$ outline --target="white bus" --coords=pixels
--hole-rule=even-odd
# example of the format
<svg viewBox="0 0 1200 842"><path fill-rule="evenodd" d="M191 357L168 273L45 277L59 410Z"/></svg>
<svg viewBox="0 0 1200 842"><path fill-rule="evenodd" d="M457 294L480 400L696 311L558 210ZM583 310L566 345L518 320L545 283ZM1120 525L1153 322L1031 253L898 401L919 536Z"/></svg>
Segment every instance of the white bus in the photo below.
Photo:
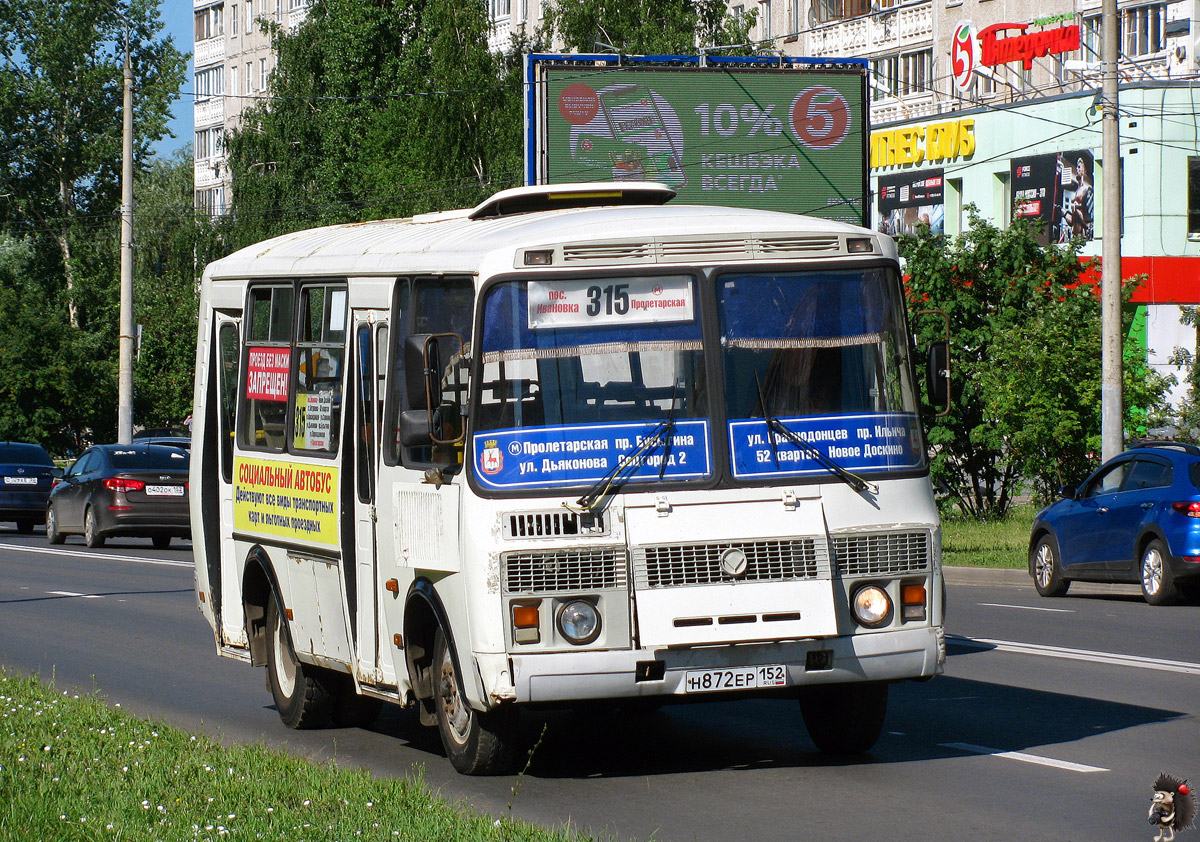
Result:
<svg viewBox="0 0 1200 842"><path fill-rule="evenodd" d="M865 752L881 733L889 682L932 677L945 659L939 522L929 477L899 265L893 240L862 228L785 213L669 204L674 191L664 185L625 183L520 188L502 192L473 209L298 232L252 246L211 264L203 275L197 356L191 498L197 598L221 655L264 666L282 721L294 728L369 722L383 702L418 706L421 723L438 727L449 760L463 774L492 774L513 768L519 709L592 700L663 702L762 694L795 698L812 739L823 752Z"/></svg>

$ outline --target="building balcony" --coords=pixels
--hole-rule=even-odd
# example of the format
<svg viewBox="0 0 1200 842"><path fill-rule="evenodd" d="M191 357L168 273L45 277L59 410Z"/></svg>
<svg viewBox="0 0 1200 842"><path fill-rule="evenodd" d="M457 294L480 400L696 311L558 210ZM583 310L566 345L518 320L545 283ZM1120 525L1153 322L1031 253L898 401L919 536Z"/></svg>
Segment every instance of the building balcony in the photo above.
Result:
<svg viewBox="0 0 1200 842"><path fill-rule="evenodd" d="M222 35L194 43L194 65L198 68L223 61L226 55L225 37Z"/></svg>
<svg viewBox="0 0 1200 842"><path fill-rule="evenodd" d="M807 32L808 44L806 54L819 57L865 56L876 53L901 51L931 44L934 36L932 3L921 2L824 25Z"/></svg>
<svg viewBox="0 0 1200 842"><path fill-rule="evenodd" d="M198 129L210 126L223 124L225 119L224 97L215 97L210 99L196 102L194 106L193 115L194 126Z"/></svg>

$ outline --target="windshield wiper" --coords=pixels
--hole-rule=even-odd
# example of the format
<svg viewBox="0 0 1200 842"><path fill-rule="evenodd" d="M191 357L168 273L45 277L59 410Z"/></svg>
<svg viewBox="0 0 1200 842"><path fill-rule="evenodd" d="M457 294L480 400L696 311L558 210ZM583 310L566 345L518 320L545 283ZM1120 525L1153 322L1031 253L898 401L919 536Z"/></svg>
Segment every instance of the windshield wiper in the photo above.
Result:
<svg viewBox="0 0 1200 842"><path fill-rule="evenodd" d="M658 478L662 480L670 457L672 435L675 425L675 410L677 383L672 388L671 406L667 418L657 424L648 436L630 447L618 457L616 466L607 474L602 477L575 502L579 507L594 516L602 512L609 499L619 491L651 452L661 446L663 453Z"/></svg>
<svg viewBox="0 0 1200 842"><path fill-rule="evenodd" d="M873 494L878 494L878 486L851 472L835 461L819 448L802 437L768 412L760 381L756 371L755 378L762 415L768 429L768 439L771 446L773 462L778 469L777 447L774 436L775 432L797 446L825 469L843 481L857 492L861 493L867 491Z"/></svg>

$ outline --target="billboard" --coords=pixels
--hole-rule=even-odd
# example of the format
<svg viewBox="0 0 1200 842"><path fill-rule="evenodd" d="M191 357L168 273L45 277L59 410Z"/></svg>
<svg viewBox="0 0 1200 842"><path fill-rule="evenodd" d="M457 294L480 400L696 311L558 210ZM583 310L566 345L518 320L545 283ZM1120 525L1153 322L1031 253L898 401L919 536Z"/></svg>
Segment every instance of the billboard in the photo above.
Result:
<svg viewBox="0 0 1200 842"><path fill-rule="evenodd" d="M675 188L680 202L739 206L806 214L863 225L868 217L866 62L767 59L730 61L711 59L702 67L694 58L667 67L624 57L529 56L530 95L527 104L527 180L529 184L595 181L657 181Z"/></svg>
<svg viewBox="0 0 1200 842"><path fill-rule="evenodd" d="M874 229L894 237L916 235L922 225L928 226L931 234L939 234L944 232L944 212L943 169L932 169L897 175L879 177Z"/></svg>
<svg viewBox="0 0 1200 842"><path fill-rule="evenodd" d="M1043 246L1052 242L1065 243L1073 239L1093 240L1096 196L1094 188L1094 156L1090 150L1077 150L1011 159L1010 179L1014 216L1042 224L1039 240Z"/></svg>

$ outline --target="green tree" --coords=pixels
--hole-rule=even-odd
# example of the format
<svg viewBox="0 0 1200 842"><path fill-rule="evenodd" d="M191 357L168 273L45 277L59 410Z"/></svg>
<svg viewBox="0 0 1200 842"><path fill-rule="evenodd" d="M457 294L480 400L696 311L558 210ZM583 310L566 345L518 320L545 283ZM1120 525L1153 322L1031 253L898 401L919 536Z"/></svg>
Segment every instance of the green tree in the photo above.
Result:
<svg viewBox="0 0 1200 842"><path fill-rule="evenodd" d="M123 67L126 39L137 85L135 99L135 155L145 161L151 143L165 136L169 103L176 97L186 66L185 56L176 50L170 37L162 37L157 0L129 0L121 6L114 0L75 0L65 3L47 3L42 0L8 0L0 6L0 135L0 196L0 220L22 233L35 230L52 244L66 292L64 302L71 326L82 324L81 306L89 291L79 289L95 255L78 255L80 244L108 225L118 204L122 125Z"/></svg>
<svg viewBox="0 0 1200 842"><path fill-rule="evenodd" d="M134 368L134 420L141 426L164 426L181 423L192 410L198 300L197 269L212 253L213 227L207 218L193 211L193 160L189 147L164 160L156 160L138 177L135 194L138 198L134 221L135 253L134 319L141 329L139 350Z"/></svg>
<svg viewBox="0 0 1200 842"><path fill-rule="evenodd" d="M943 324L917 311L938 308L950 316L953 406L947 418L929 418L929 442L933 452L932 470L935 481L964 513L980 519L1004 516L1017 492L1029 481L1037 498L1047 499L1059 485L1077 482L1096 464L1100 448L1100 305L1093 285L1080 282L1079 244L1042 248L1023 219L1002 230L990 224L969 208L970 228L959 237L923 236L903 239L914 319L921 345L937 338ZM1125 355L1125 412L1161 403L1164 388L1128 340ZM1126 301L1137 283L1122 284ZM1124 318L1127 333L1131 315L1126 307Z"/></svg>
<svg viewBox="0 0 1200 842"><path fill-rule="evenodd" d="M638 55L688 54L723 46L722 54L748 54L754 51L748 43L748 35L757 17L757 11L735 15L724 0L554 0L546 10L546 33L565 45L566 50L590 53L608 52L611 47L625 54Z"/></svg>
<svg viewBox="0 0 1200 842"><path fill-rule="evenodd" d="M520 184L522 152L520 63L514 59L519 44L507 55L495 55L487 47L490 24L483 0L376 0L317 0L304 24L291 33L275 32L278 64L270 82L271 99L243 115L242 126L229 136L236 222L230 245L245 244L278 233L312 225L379 218L473 204L495 190Z"/></svg>

